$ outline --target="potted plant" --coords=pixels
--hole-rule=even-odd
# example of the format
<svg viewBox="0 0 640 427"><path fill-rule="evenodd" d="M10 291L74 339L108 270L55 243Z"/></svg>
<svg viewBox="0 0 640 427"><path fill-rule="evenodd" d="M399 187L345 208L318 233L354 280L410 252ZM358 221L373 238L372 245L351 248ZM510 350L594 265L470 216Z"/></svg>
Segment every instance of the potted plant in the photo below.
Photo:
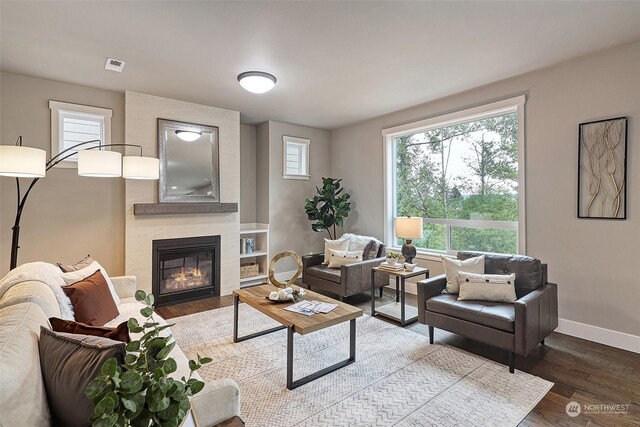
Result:
<svg viewBox="0 0 640 427"><path fill-rule="evenodd" d="M404 257L399 253L391 251L388 251L386 257L386 261L388 265L394 266L399 263L399 260Z"/></svg>
<svg viewBox="0 0 640 427"><path fill-rule="evenodd" d="M341 185L341 179L327 178L322 178L323 183L322 188L316 187L317 194L306 200L305 207L305 213L310 221L314 221L311 226L313 231L318 232L327 231L332 240L337 239L336 227L343 227L344 220L348 215L350 211L349 193L343 193L344 189Z"/></svg>
<svg viewBox="0 0 640 427"><path fill-rule="evenodd" d="M153 295L147 295L143 290L138 290L135 295L136 300L145 303L146 307L139 311L146 319L142 325L134 317L128 320L129 333L143 334L140 339L129 342L126 346L127 353L124 360L124 365L120 366L115 358L108 359L102 367L101 374L86 386L85 393L93 401L95 408L90 421L94 427L129 426L136 427L164 426L178 427L190 410L189 398L202 390L205 384L201 381L192 377L193 373L203 365L212 362L210 358L203 358L198 355L198 361L191 360L188 362L190 373L188 378L175 379L167 376L177 370L177 362L168 355L176 344L171 334L161 336L160 332L174 325L161 325L153 319Z"/></svg>

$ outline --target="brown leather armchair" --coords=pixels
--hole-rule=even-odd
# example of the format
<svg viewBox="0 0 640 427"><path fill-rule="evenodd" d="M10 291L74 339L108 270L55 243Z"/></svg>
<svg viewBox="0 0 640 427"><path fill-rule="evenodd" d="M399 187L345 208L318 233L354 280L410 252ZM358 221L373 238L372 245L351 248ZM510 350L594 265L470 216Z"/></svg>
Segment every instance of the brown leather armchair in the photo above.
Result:
<svg viewBox="0 0 640 427"><path fill-rule="evenodd" d="M418 300L419 322L428 325L430 342L434 341L434 328L439 328L509 351L509 372L514 373L515 358L514 353L525 356L539 344L544 344L544 340L558 325L557 284L547 282L547 265L532 257L516 255L504 255L469 252L459 252L457 257L462 260L485 254L485 274L516 274L515 286L517 299L514 304L482 301L458 301L456 295L442 293L446 286L446 276L442 275L418 282Z"/></svg>
<svg viewBox="0 0 640 427"><path fill-rule="evenodd" d="M340 299L361 293L368 292L371 290L371 272L372 268L377 266L385 260L386 252L386 248L384 244L380 244L376 258L348 265L344 265L339 269L330 268L322 264L324 260L324 253L308 255L302 256L303 266L303 271L302 282L310 289L321 289L338 295ZM376 280L381 296L384 287L387 283L382 280Z"/></svg>

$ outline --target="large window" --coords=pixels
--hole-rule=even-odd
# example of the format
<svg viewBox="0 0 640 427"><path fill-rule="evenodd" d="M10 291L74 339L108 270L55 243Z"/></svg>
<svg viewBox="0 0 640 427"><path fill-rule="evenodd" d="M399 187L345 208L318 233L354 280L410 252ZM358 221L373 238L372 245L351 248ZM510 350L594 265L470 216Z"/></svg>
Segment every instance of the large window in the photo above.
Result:
<svg viewBox="0 0 640 427"><path fill-rule="evenodd" d="M520 107L525 99L511 100L385 131L387 150L387 240L395 247L403 243L394 237L393 218L400 216L424 217L424 238L412 241L419 250L454 253L460 250L512 253L524 252L524 220L523 207L522 156L524 152L521 139L522 116Z"/></svg>

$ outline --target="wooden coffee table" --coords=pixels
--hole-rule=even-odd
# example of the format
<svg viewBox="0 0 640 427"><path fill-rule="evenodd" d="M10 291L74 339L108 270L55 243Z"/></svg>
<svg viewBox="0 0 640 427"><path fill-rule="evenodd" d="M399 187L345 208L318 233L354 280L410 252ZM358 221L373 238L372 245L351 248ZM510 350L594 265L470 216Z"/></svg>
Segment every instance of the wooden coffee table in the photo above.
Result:
<svg viewBox="0 0 640 427"><path fill-rule="evenodd" d="M283 309L294 303L274 303L264 298L277 288L270 285L261 285L233 291L234 305L234 318L233 341L236 343L277 331L286 328L288 332L287 339L287 388L291 390L355 362L356 352L356 318L363 316L363 310L311 291L305 290L304 300L315 300L339 305L332 311L325 314L319 313L308 316L288 311ZM346 321L350 321L350 349L349 358L294 381L293 376L293 355L294 333L303 335L336 325ZM241 337L238 336L238 310L239 302L243 302L280 323L280 326Z"/></svg>

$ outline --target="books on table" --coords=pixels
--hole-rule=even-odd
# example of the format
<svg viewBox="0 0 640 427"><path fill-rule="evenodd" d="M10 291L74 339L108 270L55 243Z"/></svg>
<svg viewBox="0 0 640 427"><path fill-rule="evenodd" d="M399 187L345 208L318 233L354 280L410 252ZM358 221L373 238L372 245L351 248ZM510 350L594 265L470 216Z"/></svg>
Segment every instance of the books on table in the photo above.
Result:
<svg viewBox="0 0 640 427"><path fill-rule="evenodd" d="M339 305L316 301L301 301L285 308L285 310L305 315L311 315L319 313L325 314L330 312L335 309Z"/></svg>
<svg viewBox="0 0 640 427"><path fill-rule="evenodd" d="M386 262L382 262L379 266L380 269L395 272L402 271L404 270L404 266L403 264L399 264L391 265Z"/></svg>

